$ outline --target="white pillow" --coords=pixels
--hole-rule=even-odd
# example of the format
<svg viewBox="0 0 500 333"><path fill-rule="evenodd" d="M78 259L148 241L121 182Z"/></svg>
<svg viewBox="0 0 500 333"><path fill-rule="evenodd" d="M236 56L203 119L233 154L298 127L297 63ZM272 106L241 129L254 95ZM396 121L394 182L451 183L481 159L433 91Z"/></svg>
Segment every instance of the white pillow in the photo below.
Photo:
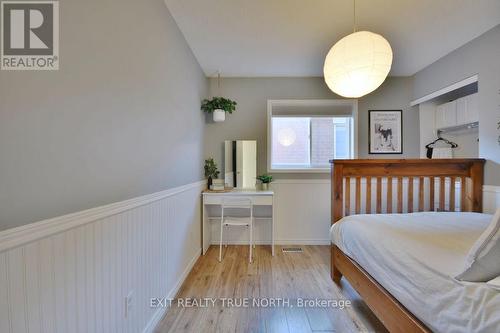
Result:
<svg viewBox="0 0 500 333"><path fill-rule="evenodd" d="M487 282L486 284L491 287L495 289L500 291L500 274L499 276Z"/></svg>
<svg viewBox="0 0 500 333"><path fill-rule="evenodd" d="M455 277L459 280L474 282L485 282L494 278L500 275L500 208L498 208L489 225L474 244L466 257L464 270Z"/></svg>

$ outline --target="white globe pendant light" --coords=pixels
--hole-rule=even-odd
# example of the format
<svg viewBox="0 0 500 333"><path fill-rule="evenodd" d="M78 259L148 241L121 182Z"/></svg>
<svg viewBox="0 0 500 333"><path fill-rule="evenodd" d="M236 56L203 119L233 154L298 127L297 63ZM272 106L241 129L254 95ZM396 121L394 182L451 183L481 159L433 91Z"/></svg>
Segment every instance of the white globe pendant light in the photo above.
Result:
<svg viewBox="0 0 500 333"><path fill-rule="evenodd" d="M278 140L281 145L285 147L291 146L296 140L296 135L294 130L290 128L286 128L281 130L280 130L278 134Z"/></svg>
<svg viewBox="0 0 500 333"><path fill-rule="evenodd" d="M333 92L344 97L355 98L363 96L377 89L385 80L391 68L393 56L392 50L390 45L386 39L380 35L367 31L355 32L343 38L334 45L327 54L324 65L324 78L327 85Z"/></svg>

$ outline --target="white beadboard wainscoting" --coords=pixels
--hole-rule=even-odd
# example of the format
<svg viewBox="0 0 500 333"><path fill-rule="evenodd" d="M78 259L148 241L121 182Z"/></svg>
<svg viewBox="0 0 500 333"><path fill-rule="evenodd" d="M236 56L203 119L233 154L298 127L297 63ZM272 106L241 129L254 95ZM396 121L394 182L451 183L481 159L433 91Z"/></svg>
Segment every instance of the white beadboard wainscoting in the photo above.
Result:
<svg viewBox="0 0 500 333"><path fill-rule="evenodd" d="M330 212L330 179L315 180L301 179L279 179L270 184L275 193L275 210L276 214L275 225L275 243L285 245L298 244L302 245L317 244L329 244ZM483 192L484 200L484 212L493 213L497 207L500 207L500 186L484 186ZM257 219L254 224L254 239L257 244L270 244L271 226L269 219ZM224 233L224 241L230 244L248 244L248 232L238 228L228 228ZM219 244L220 232L220 221L213 218L211 232L212 244ZM387 205L385 201L387 188L387 178L382 178L382 211L385 212ZM361 180L361 213L365 211L365 199L366 179ZM407 212L407 197L408 179L403 179L403 211ZM457 181L455 196L456 211L460 211L460 192L461 184ZM355 180L351 178L351 211L354 211L355 193ZM418 179L414 179L414 209L418 208ZM445 209L449 209L449 191L450 181L447 179L445 186ZM376 180L372 178L372 213L376 206L375 184ZM436 178L435 189L435 207L439 207L439 180ZM393 209L396 209L397 191L396 179L393 179ZM263 215L269 215L269 211L258 212L258 210L267 208L259 207L255 211L256 216ZM428 200L429 183L427 178L425 182L426 200ZM428 208L428 202L424 207Z"/></svg>
<svg viewBox="0 0 500 333"><path fill-rule="evenodd" d="M198 182L165 191L0 232L0 332L150 332L165 312L165 308L150 308L150 298L174 296L199 256L201 249L201 193L206 182ZM271 185L275 192L276 244L329 244L330 208L330 180L277 180ZM500 186L484 186L484 212L493 212L500 204ZM270 224L268 220L256 220L256 237L258 243L270 243ZM240 231L229 235L230 242L245 243L247 235ZM125 299L131 294L132 299L128 314L126 312Z"/></svg>
<svg viewBox="0 0 500 333"><path fill-rule="evenodd" d="M198 182L125 201L88 210L0 232L0 333L37 332L82 332L151 332L164 313L166 308L150 308L150 298L174 297L201 252L201 194L206 182ZM130 308L126 312L126 296L131 296Z"/></svg>
<svg viewBox="0 0 500 333"><path fill-rule="evenodd" d="M294 244L306 245L329 244L330 208L330 179L319 180L297 179L281 179L271 182L271 188L274 192L275 218L275 244L289 245ZM271 207L258 206L254 208L256 219L254 223L254 239L256 244L271 244L271 224L269 219L259 218L259 216L271 216ZM224 242L231 244L248 244L248 231L238 228L228 228L224 232ZM220 234L220 220L212 219L211 236L212 244L219 244Z"/></svg>
<svg viewBox="0 0 500 333"><path fill-rule="evenodd" d="M306 245L313 244L330 244L329 238L330 218L330 179L321 180L307 179L284 179L275 181L270 185L275 192L275 201L276 223L275 227L276 235L275 239L277 244L302 244Z"/></svg>
<svg viewBox="0 0 500 333"><path fill-rule="evenodd" d="M485 213L492 213L492 214L497 210L495 209L500 208L500 186L496 186L486 185L484 186L483 187L483 209Z"/></svg>

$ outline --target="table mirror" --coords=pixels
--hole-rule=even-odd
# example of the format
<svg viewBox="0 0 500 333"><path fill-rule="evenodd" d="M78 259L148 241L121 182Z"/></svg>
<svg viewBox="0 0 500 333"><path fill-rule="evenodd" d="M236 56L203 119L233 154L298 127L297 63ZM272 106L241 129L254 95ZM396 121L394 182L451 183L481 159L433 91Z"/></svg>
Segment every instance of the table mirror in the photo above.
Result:
<svg viewBox="0 0 500 333"><path fill-rule="evenodd" d="M255 189L256 183L256 168L257 144L255 140L226 140L224 146L224 178L227 186L232 187L246 189Z"/></svg>

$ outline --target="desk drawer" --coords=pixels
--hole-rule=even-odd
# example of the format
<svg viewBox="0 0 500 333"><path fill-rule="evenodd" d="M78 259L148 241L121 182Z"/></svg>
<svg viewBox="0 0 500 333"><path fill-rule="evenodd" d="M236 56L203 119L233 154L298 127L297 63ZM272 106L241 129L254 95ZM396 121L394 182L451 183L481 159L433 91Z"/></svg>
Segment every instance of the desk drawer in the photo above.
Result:
<svg viewBox="0 0 500 333"><path fill-rule="evenodd" d="M214 195L210 194L212 195L205 195L204 198L204 204L207 205L220 205L222 202L224 198L235 198L233 199L242 198L248 198L252 200L253 205L272 205L273 201L273 199L271 195L267 195L245 196L239 196L232 195L234 196L220 195Z"/></svg>
<svg viewBox="0 0 500 333"><path fill-rule="evenodd" d="M223 196L213 195L204 195L203 202L206 205L220 205L223 199Z"/></svg>
<svg viewBox="0 0 500 333"><path fill-rule="evenodd" d="M272 196L253 196L255 197L251 197L253 205L267 205L271 206L273 204L273 200Z"/></svg>

